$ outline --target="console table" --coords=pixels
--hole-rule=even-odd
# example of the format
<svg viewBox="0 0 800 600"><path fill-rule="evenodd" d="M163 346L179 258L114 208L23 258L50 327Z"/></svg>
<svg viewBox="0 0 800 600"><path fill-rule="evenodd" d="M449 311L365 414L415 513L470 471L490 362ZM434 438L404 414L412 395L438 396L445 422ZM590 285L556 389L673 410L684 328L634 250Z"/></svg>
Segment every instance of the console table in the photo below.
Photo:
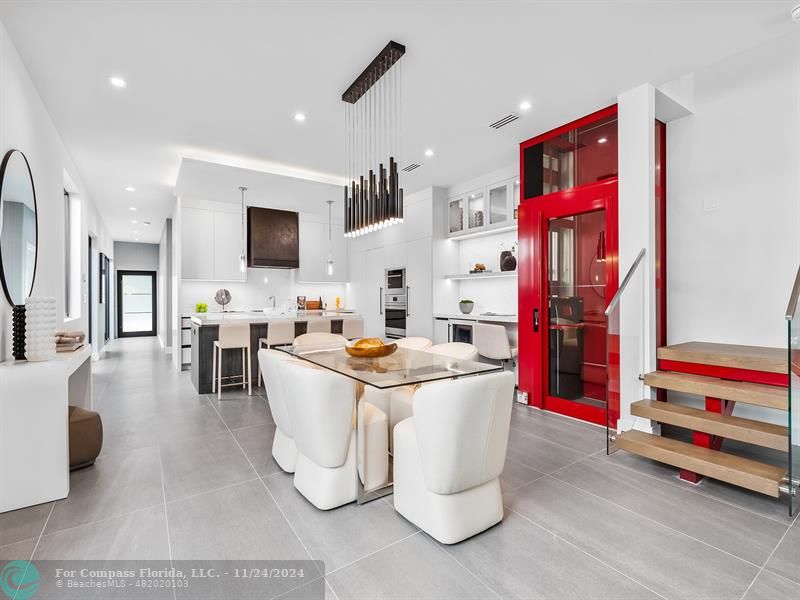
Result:
<svg viewBox="0 0 800 600"><path fill-rule="evenodd" d="M91 347L87 345L75 352L58 354L54 360L39 362L7 361L0 363L0 468L0 513L64 498L69 494L68 404L92 410Z"/></svg>

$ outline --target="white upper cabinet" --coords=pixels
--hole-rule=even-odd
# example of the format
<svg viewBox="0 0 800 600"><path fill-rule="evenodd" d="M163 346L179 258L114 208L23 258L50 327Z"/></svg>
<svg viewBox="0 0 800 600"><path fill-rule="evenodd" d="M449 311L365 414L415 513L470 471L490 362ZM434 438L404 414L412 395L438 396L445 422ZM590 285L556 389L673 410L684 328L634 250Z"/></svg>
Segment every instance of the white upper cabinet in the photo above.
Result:
<svg viewBox="0 0 800 600"><path fill-rule="evenodd" d="M242 235L241 214L189 207L182 207L181 212L181 278L189 280L246 281L246 274L240 271L239 262L242 246Z"/></svg>
<svg viewBox="0 0 800 600"><path fill-rule="evenodd" d="M327 262L329 251L329 245L328 224L311 220L301 213L299 220L299 266L296 279L300 282L345 282L349 280L349 267L348 244L344 234L342 225L333 224L331 228L331 249L334 262L331 275L329 274Z"/></svg>
<svg viewBox="0 0 800 600"><path fill-rule="evenodd" d="M516 224L516 209L519 203L519 188L518 177L505 180L450 198L448 202L448 227L447 236L454 237L473 233L488 232L494 229L508 228Z"/></svg>

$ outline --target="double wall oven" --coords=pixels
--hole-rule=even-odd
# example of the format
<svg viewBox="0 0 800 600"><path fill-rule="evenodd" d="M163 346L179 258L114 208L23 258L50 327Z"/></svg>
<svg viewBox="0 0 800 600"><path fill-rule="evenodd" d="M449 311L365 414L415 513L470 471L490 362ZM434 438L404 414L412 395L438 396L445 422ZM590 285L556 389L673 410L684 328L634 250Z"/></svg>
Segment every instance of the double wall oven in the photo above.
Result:
<svg viewBox="0 0 800 600"><path fill-rule="evenodd" d="M381 299L384 317L385 331L385 336L390 339L398 339L406 337L406 320L409 315L408 298L408 289L405 268L391 268L385 270L385 279L381 294Z"/></svg>

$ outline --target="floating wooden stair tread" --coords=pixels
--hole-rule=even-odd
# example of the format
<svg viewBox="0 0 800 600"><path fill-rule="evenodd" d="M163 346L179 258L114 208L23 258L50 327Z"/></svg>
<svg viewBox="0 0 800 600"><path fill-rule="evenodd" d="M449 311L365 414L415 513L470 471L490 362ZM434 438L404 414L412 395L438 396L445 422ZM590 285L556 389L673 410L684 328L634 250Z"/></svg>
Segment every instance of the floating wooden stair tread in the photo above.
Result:
<svg viewBox="0 0 800 600"><path fill-rule="evenodd" d="M786 472L785 467L778 467L725 453L634 430L630 430L616 436L617 447L638 455L742 487L777 498L779 494L779 486Z"/></svg>
<svg viewBox="0 0 800 600"><path fill-rule="evenodd" d="M712 377L664 371L658 371L645 374L644 379L645 384L651 387L659 388L720 399L729 400L776 409L787 410L788 404L788 393L786 388L754 383L724 380Z"/></svg>
<svg viewBox="0 0 800 600"><path fill-rule="evenodd" d="M787 374L787 359L788 353L786 348L778 348L698 342L688 342L679 344L661 347L657 351L657 358L661 359L731 368L752 370L780 374Z"/></svg>
<svg viewBox="0 0 800 600"><path fill-rule="evenodd" d="M656 421L765 447L788 453L788 427L707 411L673 403L650 400L643 400L631 404L631 413L636 416L647 418Z"/></svg>

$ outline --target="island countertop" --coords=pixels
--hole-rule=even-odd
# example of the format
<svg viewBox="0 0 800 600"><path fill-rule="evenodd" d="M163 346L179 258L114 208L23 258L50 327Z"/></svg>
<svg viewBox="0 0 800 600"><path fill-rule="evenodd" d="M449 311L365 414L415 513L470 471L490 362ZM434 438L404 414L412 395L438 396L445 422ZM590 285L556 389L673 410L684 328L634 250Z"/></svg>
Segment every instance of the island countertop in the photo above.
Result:
<svg viewBox="0 0 800 600"><path fill-rule="evenodd" d="M195 313L191 314L191 321L198 325L217 325L223 321L246 321L250 323L266 323L278 321L292 321L301 322L313 320L340 320L358 318L363 318L352 310L312 310L287 313L265 313L261 311L238 311Z"/></svg>

